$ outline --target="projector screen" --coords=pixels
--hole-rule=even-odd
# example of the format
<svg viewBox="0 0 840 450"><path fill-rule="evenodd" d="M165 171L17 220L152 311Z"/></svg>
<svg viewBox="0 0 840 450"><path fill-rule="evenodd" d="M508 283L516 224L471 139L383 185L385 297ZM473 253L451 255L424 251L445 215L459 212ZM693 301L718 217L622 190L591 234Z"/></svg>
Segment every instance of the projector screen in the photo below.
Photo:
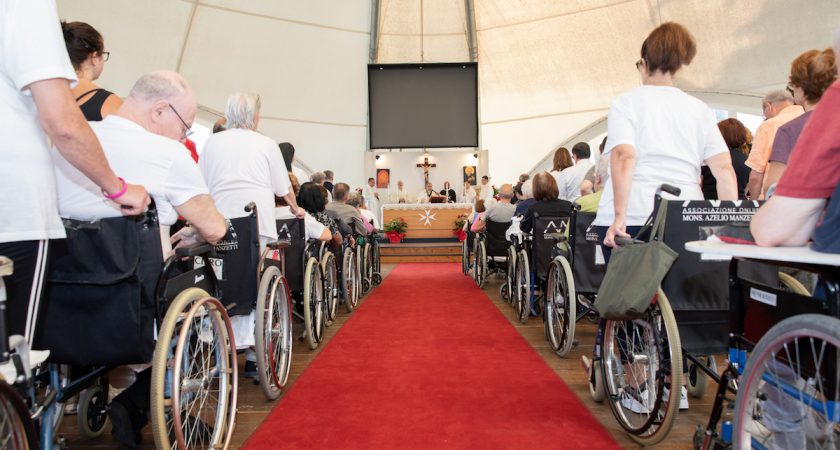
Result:
<svg viewBox="0 0 840 450"><path fill-rule="evenodd" d="M477 82L477 63L447 63L443 64L376 64L368 66L370 149L400 148L478 147Z"/></svg>

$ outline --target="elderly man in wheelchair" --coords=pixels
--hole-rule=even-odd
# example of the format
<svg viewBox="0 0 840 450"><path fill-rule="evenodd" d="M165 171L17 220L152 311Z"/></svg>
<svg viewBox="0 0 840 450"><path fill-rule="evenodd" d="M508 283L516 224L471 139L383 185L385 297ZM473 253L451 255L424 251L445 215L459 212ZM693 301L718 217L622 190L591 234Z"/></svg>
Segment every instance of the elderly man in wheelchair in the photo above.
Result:
<svg viewBox="0 0 840 450"><path fill-rule="evenodd" d="M179 141L187 135L197 109L194 93L181 75L168 71L156 71L140 77L119 110L101 122L91 124L112 166L129 181L146 186L154 201L152 210L138 217L121 217L119 206L102 200L99 188L54 152L60 211L69 239L51 243L54 250L46 286L48 303L41 320L43 332L36 339L36 345L51 350L50 362L83 366L106 366L87 374L74 374L84 386L65 392L53 382L59 401L88 386L100 394L84 397L97 405L80 409L80 422L87 421L81 431L94 435L102 432L107 394L97 381L110 367L123 364L146 364L134 384L114 398L107 411L116 440L133 448L141 442L141 428L151 419L158 448L186 447L200 441L226 447L234 424L236 378L229 324L224 306L216 299L212 271L188 271L176 276L178 262L171 256L164 266L163 260L172 254L168 228L182 215L192 226L173 236L178 257L208 256L213 248L203 243L216 243L228 231L222 214L216 209L200 172ZM210 384L193 385L194 379L206 376ZM55 402L47 416L54 418L60 405ZM218 390L216 401L208 401L209 390ZM44 426L44 436L49 439L53 426ZM154 354L154 368L148 368Z"/></svg>

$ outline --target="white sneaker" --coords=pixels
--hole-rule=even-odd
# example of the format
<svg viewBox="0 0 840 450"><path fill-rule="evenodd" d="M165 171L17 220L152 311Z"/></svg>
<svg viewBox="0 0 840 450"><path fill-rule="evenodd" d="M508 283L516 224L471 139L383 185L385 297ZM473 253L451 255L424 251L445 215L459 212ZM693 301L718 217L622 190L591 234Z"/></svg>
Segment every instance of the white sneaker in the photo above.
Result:
<svg viewBox="0 0 840 450"><path fill-rule="evenodd" d="M681 386L679 408L679 410L685 410L689 409L689 403L687 397L687 390L685 386ZM669 389L666 386L664 389L664 393L663 400L667 403L670 397Z"/></svg>
<svg viewBox="0 0 840 450"><path fill-rule="evenodd" d="M629 396L621 399L621 406L637 414L650 414L651 410L651 403L652 403L647 387L643 386L637 389L637 397L639 398Z"/></svg>

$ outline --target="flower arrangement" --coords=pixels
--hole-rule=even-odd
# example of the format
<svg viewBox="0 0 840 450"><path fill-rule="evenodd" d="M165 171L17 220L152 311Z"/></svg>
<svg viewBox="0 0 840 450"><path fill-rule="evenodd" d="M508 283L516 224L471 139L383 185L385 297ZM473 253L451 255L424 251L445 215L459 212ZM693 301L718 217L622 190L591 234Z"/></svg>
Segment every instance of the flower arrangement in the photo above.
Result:
<svg viewBox="0 0 840 450"><path fill-rule="evenodd" d="M405 236L405 232L408 227L407 223L402 217L398 217L391 220L385 224L384 229L386 231L385 234L389 239L391 243L397 243L401 241Z"/></svg>
<svg viewBox="0 0 840 450"><path fill-rule="evenodd" d="M466 233L465 226L467 222L467 214L461 214L455 219L454 224L453 233L462 243L466 238Z"/></svg>

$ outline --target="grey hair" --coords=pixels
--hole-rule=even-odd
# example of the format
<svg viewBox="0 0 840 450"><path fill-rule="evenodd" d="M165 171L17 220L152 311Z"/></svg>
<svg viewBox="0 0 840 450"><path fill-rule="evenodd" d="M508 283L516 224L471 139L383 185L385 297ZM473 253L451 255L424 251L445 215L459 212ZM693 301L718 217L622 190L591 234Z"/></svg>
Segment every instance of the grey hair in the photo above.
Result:
<svg viewBox="0 0 840 450"><path fill-rule="evenodd" d="M236 128L256 130L256 117L260 111L261 105L259 94L238 92L233 94L228 98L225 110L226 123L225 128L230 129Z"/></svg>
<svg viewBox="0 0 840 450"><path fill-rule="evenodd" d="M511 199L512 199L514 194L513 187L509 184L503 184L499 189L499 194L500 198Z"/></svg>
<svg viewBox="0 0 840 450"><path fill-rule="evenodd" d="M347 205L355 207L360 207L363 203L363 201L361 197L358 193L352 193L348 198L346 202Z"/></svg>
<svg viewBox="0 0 840 450"><path fill-rule="evenodd" d="M129 93L129 97L144 102L155 102L161 100L167 100L184 95L191 89L184 78L176 72L168 70L156 70L141 76L136 82Z"/></svg>
<svg viewBox="0 0 840 450"><path fill-rule="evenodd" d="M524 198L533 198L533 180L529 178L529 179L524 182L521 187L522 194Z"/></svg>
<svg viewBox="0 0 840 450"><path fill-rule="evenodd" d="M317 184L321 184L325 181L326 177L324 173L322 172L315 172L311 175L310 179L311 181L316 183Z"/></svg>
<svg viewBox="0 0 840 450"><path fill-rule="evenodd" d="M334 178L334 174L333 171L329 170L326 170L323 172L326 178L326 179L331 180Z"/></svg>
<svg viewBox="0 0 840 450"><path fill-rule="evenodd" d="M789 93L784 90L775 90L768 93L763 99L763 103L775 104L781 102L787 102L793 104L794 102L793 98L790 93Z"/></svg>

